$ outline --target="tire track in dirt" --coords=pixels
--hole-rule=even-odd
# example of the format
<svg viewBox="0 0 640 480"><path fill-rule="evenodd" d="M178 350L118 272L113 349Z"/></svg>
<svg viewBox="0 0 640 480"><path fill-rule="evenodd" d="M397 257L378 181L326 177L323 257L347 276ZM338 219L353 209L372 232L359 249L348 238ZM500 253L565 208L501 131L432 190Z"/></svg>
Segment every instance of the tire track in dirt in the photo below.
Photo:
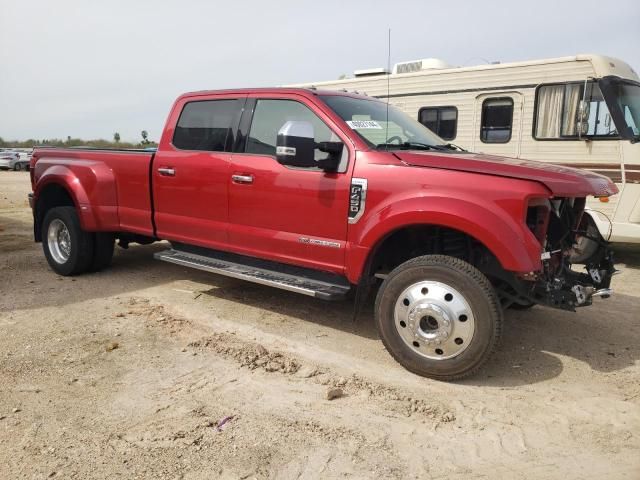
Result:
<svg viewBox="0 0 640 480"><path fill-rule="evenodd" d="M312 365L305 365L303 361L288 354L268 349L261 344L241 339L233 333L217 332L189 341L187 348L197 351L202 350L212 351L218 356L235 361L242 368L292 376L298 381L311 381L317 384L341 389L344 396L365 397L391 412L408 417L417 416L428 419L436 423L447 423L455 421L455 413L434 399L421 398L397 388L377 383L354 374L348 377L339 376L329 368ZM171 334L189 338L195 333L203 330L186 319L174 315L162 305L152 303L147 299L134 297L127 302L130 307L128 313L142 317L149 326L163 328Z"/></svg>

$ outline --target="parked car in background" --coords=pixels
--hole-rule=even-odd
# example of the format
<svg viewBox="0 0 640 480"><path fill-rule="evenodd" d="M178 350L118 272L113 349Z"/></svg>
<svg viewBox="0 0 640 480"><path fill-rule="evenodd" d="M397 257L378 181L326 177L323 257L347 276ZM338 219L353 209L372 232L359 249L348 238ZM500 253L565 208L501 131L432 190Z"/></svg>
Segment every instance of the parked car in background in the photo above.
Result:
<svg viewBox="0 0 640 480"><path fill-rule="evenodd" d="M28 171L32 153L31 152L7 150L0 152L0 169L7 170L13 170L17 171L21 170Z"/></svg>
<svg viewBox="0 0 640 480"><path fill-rule="evenodd" d="M2 151L0 154L0 169L7 170L14 169L17 162L19 162L19 153L12 151Z"/></svg>

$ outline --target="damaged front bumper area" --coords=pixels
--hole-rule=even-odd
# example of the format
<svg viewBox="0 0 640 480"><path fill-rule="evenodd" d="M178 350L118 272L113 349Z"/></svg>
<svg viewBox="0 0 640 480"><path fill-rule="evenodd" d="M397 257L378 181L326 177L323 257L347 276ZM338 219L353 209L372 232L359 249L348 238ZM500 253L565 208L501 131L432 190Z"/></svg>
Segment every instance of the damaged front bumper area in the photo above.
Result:
<svg viewBox="0 0 640 480"><path fill-rule="evenodd" d="M529 226L535 234L535 224L544 224L544 233L538 231L543 249L541 256L542 270L513 276L500 290L504 306L540 304L564 310L574 311L578 307L591 305L594 297L608 298L612 295L611 282L613 276L619 272L615 269L613 253L608 242L603 239L590 216L584 212L585 198L570 199L557 199L543 206L537 205Z"/></svg>
<svg viewBox="0 0 640 480"><path fill-rule="evenodd" d="M541 304L556 308L573 311L578 307L591 305L594 297L608 298L612 295L611 282L612 276L619 272L614 268L613 253L606 243L599 246L596 252L583 267L583 271L578 271L579 265L570 263L570 255L560 258L552 256L543 262L547 271L552 270L554 275L541 275L532 282L524 281L523 289L519 289L521 294L517 300L521 301L524 296L528 302ZM554 263L561 265L549 268Z"/></svg>

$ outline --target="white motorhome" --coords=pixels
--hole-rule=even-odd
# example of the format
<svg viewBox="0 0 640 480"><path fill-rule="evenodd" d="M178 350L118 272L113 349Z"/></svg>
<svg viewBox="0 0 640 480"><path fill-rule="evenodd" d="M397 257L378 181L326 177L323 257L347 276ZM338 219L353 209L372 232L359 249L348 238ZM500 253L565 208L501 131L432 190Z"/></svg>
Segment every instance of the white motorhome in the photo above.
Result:
<svg viewBox="0 0 640 480"><path fill-rule="evenodd" d="M396 64L390 74L383 68L356 71L353 78L299 85L304 87L358 91L390 102L418 120L445 140L472 151L548 162L592 170L614 180L621 192L612 198L589 199L590 215L604 237L613 241L640 243L640 78L629 65L617 59L596 55L579 55L570 57L466 67L452 67L437 59L428 59Z"/></svg>

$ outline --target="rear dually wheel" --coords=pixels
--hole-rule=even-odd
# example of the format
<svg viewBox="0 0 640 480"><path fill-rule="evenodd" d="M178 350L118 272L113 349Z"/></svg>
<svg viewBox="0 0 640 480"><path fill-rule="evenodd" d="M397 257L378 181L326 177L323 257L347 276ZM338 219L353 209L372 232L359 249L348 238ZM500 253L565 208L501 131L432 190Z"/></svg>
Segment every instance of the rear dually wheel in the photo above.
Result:
<svg viewBox="0 0 640 480"><path fill-rule="evenodd" d="M42 242L44 254L51 268L57 273L64 276L70 276L83 273L89 269L93 258L94 248L94 235L81 229L79 217L74 207L63 206L50 209L45 215L42 226L43 237Z"/></svg>

